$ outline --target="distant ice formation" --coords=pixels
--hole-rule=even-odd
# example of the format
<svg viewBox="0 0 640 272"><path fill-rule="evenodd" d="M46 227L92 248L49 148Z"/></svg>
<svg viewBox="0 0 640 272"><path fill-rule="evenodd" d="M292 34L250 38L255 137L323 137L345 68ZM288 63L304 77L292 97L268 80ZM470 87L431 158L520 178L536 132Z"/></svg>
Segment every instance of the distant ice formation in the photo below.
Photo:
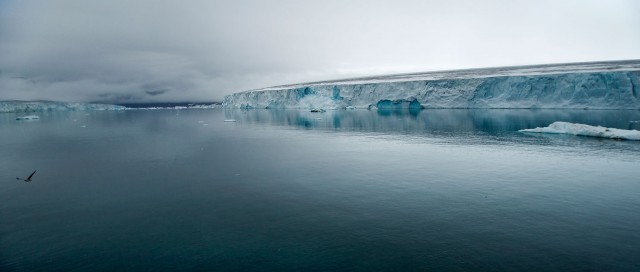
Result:
<svg viewBox="0 0 640 272"><path fill-rule="evenodd" d="M139 107L126 107L127 110L156 110L173 109L177 110L190 109L214 109L223 108L221 104L192 104L194 105L178 106L161 106Z"/></svg>
<svg viewBox="0 0 640 272"><path fill-rule="evenodd" d="M64 102L42 101L0 101L0 112L30 112L53 111L72 111L95 110L122 110L126 107L116 105L104 104L78 103Z"/></svg>
<svg viewBox="0 0 640 272"><path fill-rule="evenodd" d="M16 120L36 120L40 119L40 117L36 115L30 115L26 116L22 116L16 117Z"/></svg>
<svg viewBox="0 0 640 272"><path fill-rule="evenodd" d="M258 108L339 109L352 109L356 108L381 109L466 108L561 108L584 109L640 109L640 61L627 61L531 66L463 70L386 76L320 82L274 87L232 94L224 97L223 107L249 109Z"/></svg>
<svg viewBox="0 0 640 272"><path fill-rule="evenodd" d="M527 129L519 130L520 132L543 133L566 134L595 137L616 139L635 140L640 140L640 131L609 128L598 126L593 126L582 124L578 124L566 122L555 122L547 127L539 127L532 129Z"/></svg>

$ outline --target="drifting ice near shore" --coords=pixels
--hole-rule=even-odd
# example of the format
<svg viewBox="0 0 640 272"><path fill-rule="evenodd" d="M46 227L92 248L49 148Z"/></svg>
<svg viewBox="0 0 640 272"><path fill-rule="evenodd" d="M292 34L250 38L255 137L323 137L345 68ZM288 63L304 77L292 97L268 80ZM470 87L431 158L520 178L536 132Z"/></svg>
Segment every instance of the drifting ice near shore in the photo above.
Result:
<svg viewBox="0 0 640 272"><path fill-rule="evenodd" d="M640 131L609 128L598 126L594 126L564 122L555 122L547 127L540 127L532 129L527 129L519 130L519 132L542 133L565 134L570 134L580 136L585 136L616 139L635 140L640 140Z"/></svg>
<svg viewBox="0 0 640 272"><path fill-rule="evenodd" d="M566 64L477 69L384 76L281 86L237 93L226 96L223 102L223 107L249 109L258 108L339 109L366 108L371 109L411 109L434 108L533 108L614 109L640 109L640 60L630 61Z"/></svg>
<svg viewBox="0 0 640 272"><path fill-rule="evenodd" d="M104 104L78 103L46 101L36 101L32 102L22 101L0 101L0 112L29 112L52 111L72 111L95 110L124 110L125 107L116 105Z"/></svg>

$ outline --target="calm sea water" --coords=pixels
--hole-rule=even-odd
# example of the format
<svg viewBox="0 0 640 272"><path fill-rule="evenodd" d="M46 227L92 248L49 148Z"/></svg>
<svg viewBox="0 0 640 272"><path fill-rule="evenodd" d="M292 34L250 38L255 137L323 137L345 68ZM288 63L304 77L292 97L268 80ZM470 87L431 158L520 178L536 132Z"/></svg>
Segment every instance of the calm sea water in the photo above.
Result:
<svg viewBox="0 0 640 272"><path fill-rule="evenodd" d="M321 271L508 271L640 271L640 142L610 140L564 135L522 134L516 130L547 125L554 121L566 121L628 129L639 129L640 111L478 110L424 110L420 112L332 111L319 114L301 111L137 110L113 112L42 112L40 121L15 121L16 114L0 114L0 271ZM38 169L32 183L16 181Z"/></svg>

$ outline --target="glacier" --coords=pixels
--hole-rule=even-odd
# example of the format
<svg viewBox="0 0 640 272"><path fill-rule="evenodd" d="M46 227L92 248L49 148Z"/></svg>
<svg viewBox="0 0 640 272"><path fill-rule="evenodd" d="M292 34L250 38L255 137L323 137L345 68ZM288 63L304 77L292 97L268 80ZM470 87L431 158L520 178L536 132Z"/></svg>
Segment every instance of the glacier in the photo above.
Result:
<svg viewBox="0 0 640 272"><path fill-rule="evenodd" d="M640 60L622 61L562 64L474 69L394 75L316 82L272 87L235 93L225 96L223 103L224 108L257 109L352 109L356 108L375 109L406 109L453 108L516 108L527 109L544 108L567 109L640 109Z"/></svg>
<svg viewBox="0 0 640 272"><path fill-rule="evenodd" d="M610 128L599 126L593 126L582 124L578 124L566 122L555 122L546 127L539 127L532 129L525 129L519 130L519 132L536 133L569 134L579 136L585 136L605 138L631 140L640 140L640 131L636 130L630 130Z"/></svg>
<svg viewBox="0 0 640 272"><path fill-rule="evenodd" d="M53 111L74 111L97 110L122 110L127 109L123 106L107 104L84 103L74 102L39 101L0 101L0 113L19 112L30 112Z"/></svg>

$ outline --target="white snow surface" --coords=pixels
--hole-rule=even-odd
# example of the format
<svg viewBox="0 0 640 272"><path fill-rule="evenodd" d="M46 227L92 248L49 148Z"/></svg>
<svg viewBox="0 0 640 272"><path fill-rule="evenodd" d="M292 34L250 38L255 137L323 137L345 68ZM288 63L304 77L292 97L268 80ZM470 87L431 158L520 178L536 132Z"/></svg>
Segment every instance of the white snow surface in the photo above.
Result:
<svg viewBox="0 0 640 272"><path fill-rule="evenodd" d="M231 94L225 97L223 103L223 107L248 109L255 108L341 109L364 108L372 109L379 108L544 108L603 109L640 109L640 60L625 61L493 68L448 71L382 76L308 83L273 87Z"/></svg>
<svg viewBox="0 0 640 272"><path fill-rule="evenodd" d="M565 122L555 122L546 127L539 127L532 129L527 129L519 130L519 132L542 133L564 134L568 134L580 136L585 136L605 138L631 140L640 140L640 131L634 130L628 130L595 126Z"/></svg>
<svg viewBox="0 0 640 272"><path fill-rule="evenodd" d="M71 102L40 101L39 101L0 101L0 112L30 112L53 111L64 111L103 110L124 110L125 107L116 105L106 104L79 103Z"/></svg>

